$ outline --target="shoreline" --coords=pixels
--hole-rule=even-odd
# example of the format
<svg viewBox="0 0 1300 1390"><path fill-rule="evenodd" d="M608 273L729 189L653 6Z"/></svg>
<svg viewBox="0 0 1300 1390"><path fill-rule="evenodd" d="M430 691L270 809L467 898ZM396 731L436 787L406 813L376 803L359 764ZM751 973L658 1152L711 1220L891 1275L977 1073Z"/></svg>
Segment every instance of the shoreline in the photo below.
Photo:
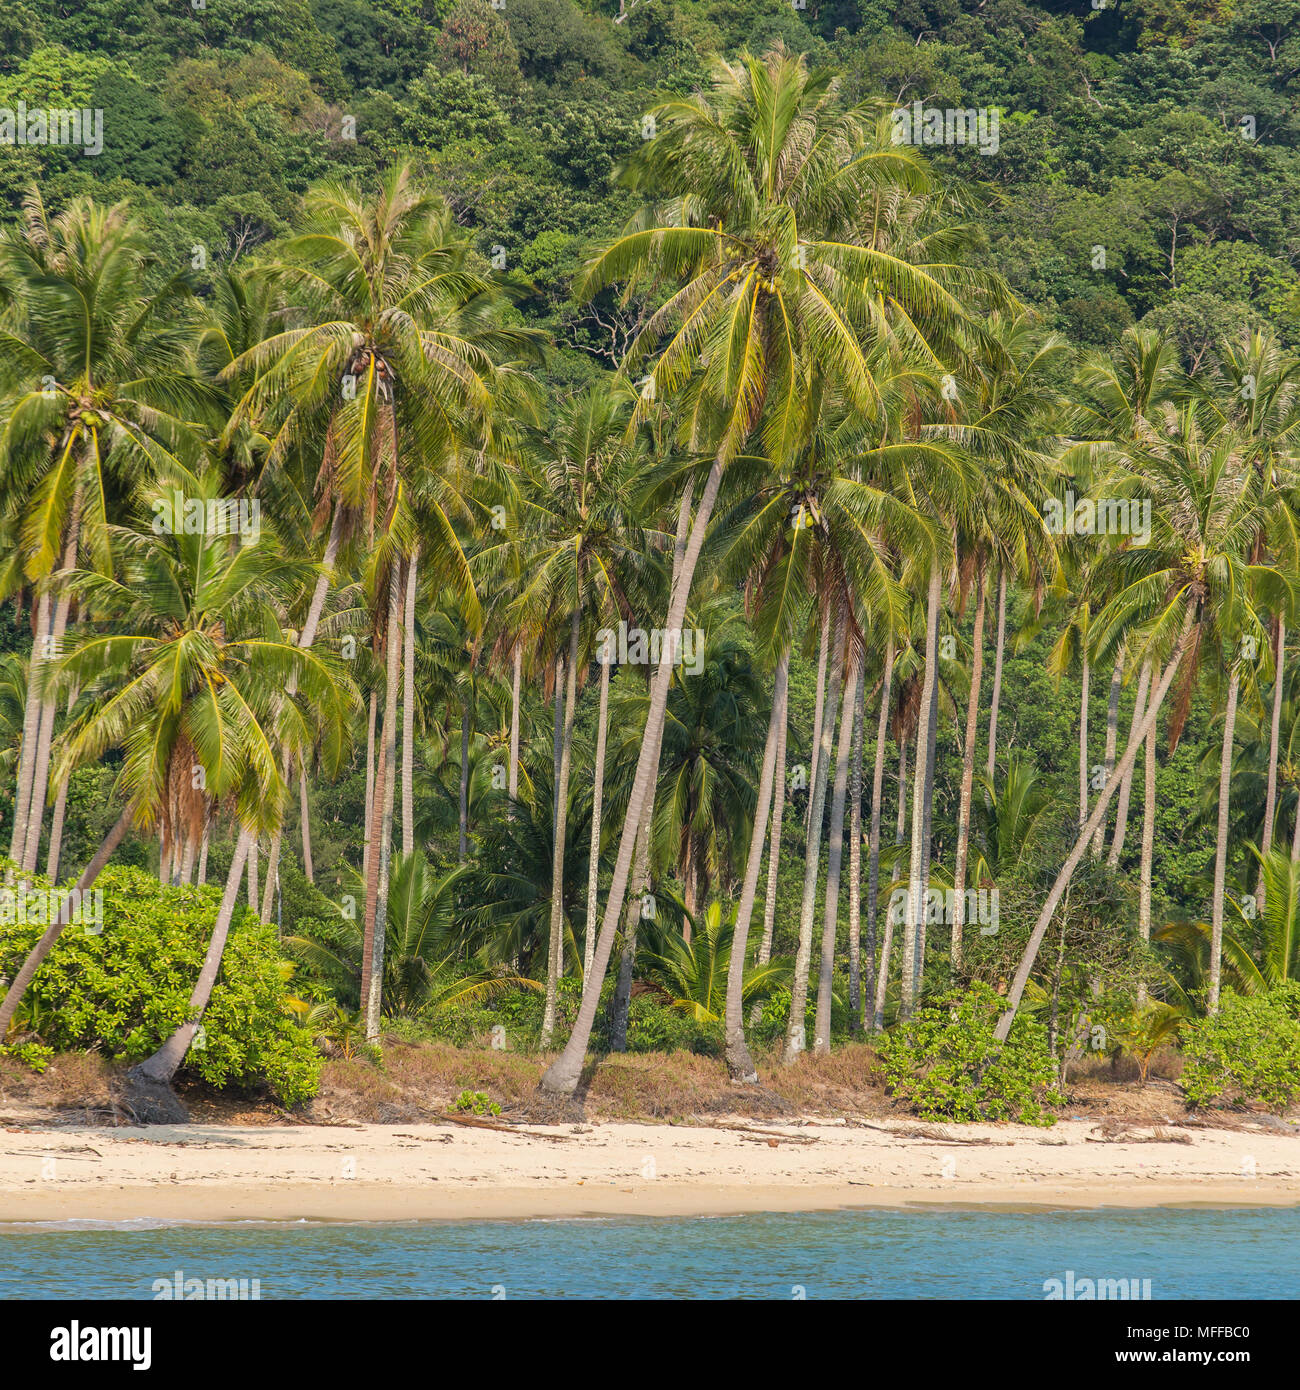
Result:
<svg viewBox="0 0 1300 1390"><path fill-rule="evenodd" d="M0 1224L81 1222L424 1221L687 1217L852 1209L1033 1211L1163 1207L1234 1208L1300 1205L1300 1133L1140 1126L1117 1138L1104 1137L1091 1121L1063 1121L1049 1131L1018 1126L808 1123L711 1126L610 1124L499 1129L449 1125L6 1129L0 1155Z"/></svg>

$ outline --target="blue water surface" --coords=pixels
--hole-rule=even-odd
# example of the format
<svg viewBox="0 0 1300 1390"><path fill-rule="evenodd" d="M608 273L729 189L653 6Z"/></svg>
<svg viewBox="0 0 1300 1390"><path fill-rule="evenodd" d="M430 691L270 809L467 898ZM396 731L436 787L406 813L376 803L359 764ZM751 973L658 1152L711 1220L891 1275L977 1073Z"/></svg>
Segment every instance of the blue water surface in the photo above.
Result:
<svg viewBox="0 0 1300 1390"><path fill-rule="evenodd" d="M0 1226L0 1299L97 1298L152 1299L158 1279L239 1279L257 1282L261 1299L518 1298L884 1298L1041 1299L1051 1279L1130 1279L1137 1295L1149 1279L1151 1299L1217 1298L1294 1299L1300 1296L1300 1209L1156 1209L1071 1211L863 1210L678 1219L663 1218L389 1223L255 1222L216 1225L145 1222Z"/></svg>

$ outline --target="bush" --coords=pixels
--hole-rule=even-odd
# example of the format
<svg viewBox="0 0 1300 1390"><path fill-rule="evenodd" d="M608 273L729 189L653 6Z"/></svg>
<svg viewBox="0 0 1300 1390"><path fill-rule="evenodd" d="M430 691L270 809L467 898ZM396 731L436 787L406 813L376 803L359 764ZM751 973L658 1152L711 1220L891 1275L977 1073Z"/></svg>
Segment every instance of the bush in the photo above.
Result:
<svg viewBox="0 0 1300 1390"><path fill-rule="evenodd" d="M115 1060L132 1064L150 1055L188 1016L188 1000L201 967L222 892L219 887L163 888L152 875L130 867L106 869L95 887L103 893L104 921L97 934L76 923L63 932L23 998L25 1010L42 1043L61 1051L95 1048ZM321 1063L309 1033L294 1024L283 1011L289 967L279 953L274 931L245 913L232 924L220 974L203 1021L203 1030L186 1059L186 1070L216 1087L263 1082L288 1106L316 1094ZM11 977L44 929L42 922L0 925L0 975Z"/></svg>
<svg viewBox="0 0 1300 1390"><path fill-rule="evenodd" d="M1266 993L1244 997L1229 993L1224 995L1219 1015L1195 1022L1184 1029L1183 1046L1186 1062L1181 1079L1189 1105L1200 1107L1217 1100L1259 1102L1280 1114L1300 1097L1300 983L1287 982Z"/></svg>
<svg viewBox="0 0 1300 1390"><path fill-rule="evenodd" d="M965 1122L1010 1120L1045 1126L1056 1122L1045 1106L1064 1103L1055 1083L1055 1066L1043 1026L1018 1013L1006 1044L996 1041L994 1029L1007 1004L986 984L978 983L965 992L954 991L917 1010L912 1020L897 1025L882 1038L879 1050L890 1092L924 1118Z"/></svg>

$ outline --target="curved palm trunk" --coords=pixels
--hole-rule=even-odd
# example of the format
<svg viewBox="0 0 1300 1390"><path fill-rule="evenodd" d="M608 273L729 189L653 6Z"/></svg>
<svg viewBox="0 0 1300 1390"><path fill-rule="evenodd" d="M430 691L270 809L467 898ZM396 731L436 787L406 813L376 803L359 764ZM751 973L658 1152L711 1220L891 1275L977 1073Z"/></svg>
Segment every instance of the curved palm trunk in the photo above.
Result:
<svg viewBox="0 0 1300 1390"><path fill-rule="evenodd" d="M842 607L836 606L829 684L821 725L817 733L820 750L817 761L817 774L810 789L810 817L806 848L798 938L791 994L791 1002L783 1060L786 1065L793 1063L806 1049L806 1010L822 838L829 778L829 768L843 672L844 616Z"/></svg>
<svg viewBox="0 0 1300 1390"><path fill-rule="evenodd" d="M831 1012L843 849L845 811L854 720L861 669L861 658L855 654L848 658L836 758L828 849L828 862L817 998L814 1025L814 1053L825 1055L830 1052Z"/></svg>
<svg viewBox="0 0 1300 1390"><path fill-rule="evenodd" d="M408 855L414 852L415 841L413 779L413 754L415 687L414 683L415 645L415 609L417 572L420 548L417 542L408 561L408 571L406 576L402 729L402 810L403 852Z"/></svg>
<svg viewBox="0 0 1300 1390"><path fill-rule="evenodd" d="M920 955L925 908L925 807L929 765L931 706L936 697L938 616L942 584L940 568L937 559L932 565L927 596L927 619L925 661L920 716L917 722L916 764L914 774L908 896L905 915L902 971L901 1016L910 1019L914 1006L917 982L923 965Z"/></svg>
<svg viewBox="0 0 1300 1390"><path fill-rule="evenodd" d="M243 867L254 841L253 833L241 827L221 903L202 967L190 998L188 1011L190 1015L151 1056L131 1069L129 1076L160 1085L169 1085L183 1061L200 1026L219 972L239 890Z"/></svg>
<svg viewBox="0 0 1300 1390"><path fill-rule="evenodd" d="M1121 778L1117 805L1116 820L1111 849L1107 858L1109 867L1117 867L1125 840L1133 775L1131 769L1129 774ZM1142 663L1135 699L1134 710L1129 737L1131 742L1142 720L1151 676L1151 662L1147 660Z"/></svg>
<svg viewBox="0 0 1300 1390"><path fill-rule="evenodd" d="M882 1026L884 1001L882 988L878 990L877 979L884 981L887 976L888 934L878 976L876 962L876 930L878 910L881 824L883 795L885 750L892 690L892 677L895 654L892 634L887 646L874 760L868 880L865 1001L870 1011L869 1025L872 1032Z"/></svg>
<svg viewBox="0 0 1300 1390"><path fill-rule="evenodd" d="M562 970L564 902L563 897L569 779L576 700L576 685L580 616L576 608L572 616L563 701L563 722L555 800L550 921L546 991L540 1046L545 1049L550 1047L554 1031L559 978ZM557 710L560 705L560 692L557 686Z"/></svg>
<svg viewBox="0 0 1300 1390"><path fill-rule="evenodd" d="M1124 663L1124 656L1122 650L1114 665L1108 699L1104 763L1105 776L1108 781L1114 769L1117 743L1118 710ZM1106 827L1103 821L1094 837L1092 851L1093 857L1099 857L1103 851Z"/></svg>
<svg viewBox="0 0 1300 1390"><path fill-rule="evenodd" d="M999 1021L994 1034L1000 1042L1006 1040L1039 950L1051 920L1096 827L1104 817L1118 779L1114 779L1103 789L1092 811L1089 823L1085 825L1053 884L1023 953L1007 997L1008 1007ZM1132 770L1142 741L1153 731L1163 701L1187 650L1192 630L1194 608L1189 606L1177 645L1163 673L1139 728L1130 739L1117 771L1120 778Z"/></svg>
<svg viewBox="0 0 1300 1390"><path fill-rule="evenodd" d="M314 884L314 871L312 854L310 812L306 766L304 760L300 765L299 788L300 810L300 825L303 865L306 879L309 884Z"/></svg>
<svg viewBox="0 0 1300 1390"><path fill-rule="evenodd" d="M761 769L759 791L728 967L724 1021L727 1066L731 1079L749 1084L758 1083L757 1071L746 1043L742 1013L744 980L749 933L776 778L777 752L788 699L789 650L782 654L776 670L769 726Z"/></svg>
<svg viewBox="0 0 1300 1390"><path fill-rule="evenodd" d="M522 646L516 643L513 655L512 670L512 698L509 743L508 795L512 810L517 798L520 738L520 711L522 664Z"/></svg>
<svg viewBox="0 0 1300 1390"><path fill-rule="evenodd" d="M964 891L969 851L970 827L976 740L982 677L985 609L985 587L982 567L977 580L976 603L973 632L972 660L964 742L954 867L954 888L950 951L952 969L955 975L963 969Z"/></svg>
<svg viewBox="0 0 1300 1390"><path fill-rule="evenodd" d="M9 857L20 868L26 844L27 828L43 703L39 697L41 682L41 670L49 643L50 601L48 590L43 590L37 599L35 628L28 668L23 725L16 781L16 796Z"/></svg>
<svg viewBox="0 0 1300 1390"><path fill-rule="evenodd" d="M862 810L865 698L866 681L859 680L854 704L852 746L850 758L849 815L849 843L850 851L848 895L849 925L849 1027L851 1035L860 1032L862 1021L861 963L861 890Z"/></svg>
<svg viewBox="0 0 1300 1390"><path fill-rule="evenodd" d="M995 645L995 652L987 753L986 776L992 781L995 767L997 726L1002 682L1006 619L1006 569L999 569L998 581L997 623Z"/></svg>
<svg viewBox="0 0 1300 1390"><path fill-rule="evenodd" d="M1212 1017L1219 1009L1221 986L1224 903L1233 746L1239 686L1239 668L1234 662L1230 675L1221 754L1212 912L1211 956L1207 1008Z"/></svg>
<svg viewBox="0 0 1300 1390"><path fill-rule="evenodd" d="M35 974L71 918L74 905L73 896L90 888L124 837L131 823L134 808L128 805L110 830L74 886L62 901L56 917L31 949L9 986L0 1007L0 1045L7 1036L19 1002Z"/></svg>
<svg viewBox="0 0 1300 1390"><path fill-rule="evenodd" d="M1265 813L1261 839L1261 852L1266 855L1271 849L1276 811L1281 712L1284 687L1285 655L1285 620L1280 615L1277 620L1277 632L1275 656L1275 675L1271 716L1269 756ZM1258 909L1262 913L1266 900L1265 877L1261 867L1257 879L1256 895Z"/></svg>
<svg viewBox="0 0 1300 1390"><path fill-rule="evenodd" d="M823 615L820 633L815 706L813 728L816 732L821 730L824 710L829 643L831 634L831 609L828 604ZM804 815L805 832L810 826L812 799L811 789L816 779L821 751L820 740L815 732L810 755L809 796Z"/></svg>
<svg viewBox="0 0 1300 1390"><path fill-rule="evenodd" d="M598 657L601 667L597 743L594 774L592 816L584 943L584 989L589 978L595 950L596 931L595 927L598 899L599 855L602 815L604 766L606 753L610 662Z"/></svg>
<svg viewBox="0 0 1300 1390"><path fill-rule="evenodd" d="M604 978L622 913L637 833L653 796L672 671L670 643L665 643L651 689L645 736L640 750L593 965L593 977ZM695 569L721 482L723 467L721 459L715 459L707 479L672 588L666 629L679 632L683 622ZM571 1095L577 1087L595 1015L599 991L594 988L586 992L566 1048L542 1077L541 1087L552 1094ZM689 515L691 488L683 496L682 513ZM683 517L679 514L679 539L685 532Z"/></svg>

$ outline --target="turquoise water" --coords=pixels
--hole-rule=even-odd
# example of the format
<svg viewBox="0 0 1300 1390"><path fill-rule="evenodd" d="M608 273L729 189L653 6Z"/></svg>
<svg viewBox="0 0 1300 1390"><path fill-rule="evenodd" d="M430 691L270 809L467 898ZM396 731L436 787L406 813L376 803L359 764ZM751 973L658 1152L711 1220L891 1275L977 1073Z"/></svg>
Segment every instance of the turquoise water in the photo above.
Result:
<svg viewBox="0 0 1300 1390"><path fill-rule="evenodd" d="M0 1298L153 1298L155 1279L257 1279L261 1298L778 1298L896 1298L1043 1299L1045 1280L1074 1278L1151 1280L1151 1299L1215 1298L1294 1299L1300 1296L1300 1209L1074 1211L1022 1213L979 1211L855 1211L710 1218L418 1223L257 1223L190 1225L132 1222L97 1228L84 1223L0 1228Z"/></svg>

